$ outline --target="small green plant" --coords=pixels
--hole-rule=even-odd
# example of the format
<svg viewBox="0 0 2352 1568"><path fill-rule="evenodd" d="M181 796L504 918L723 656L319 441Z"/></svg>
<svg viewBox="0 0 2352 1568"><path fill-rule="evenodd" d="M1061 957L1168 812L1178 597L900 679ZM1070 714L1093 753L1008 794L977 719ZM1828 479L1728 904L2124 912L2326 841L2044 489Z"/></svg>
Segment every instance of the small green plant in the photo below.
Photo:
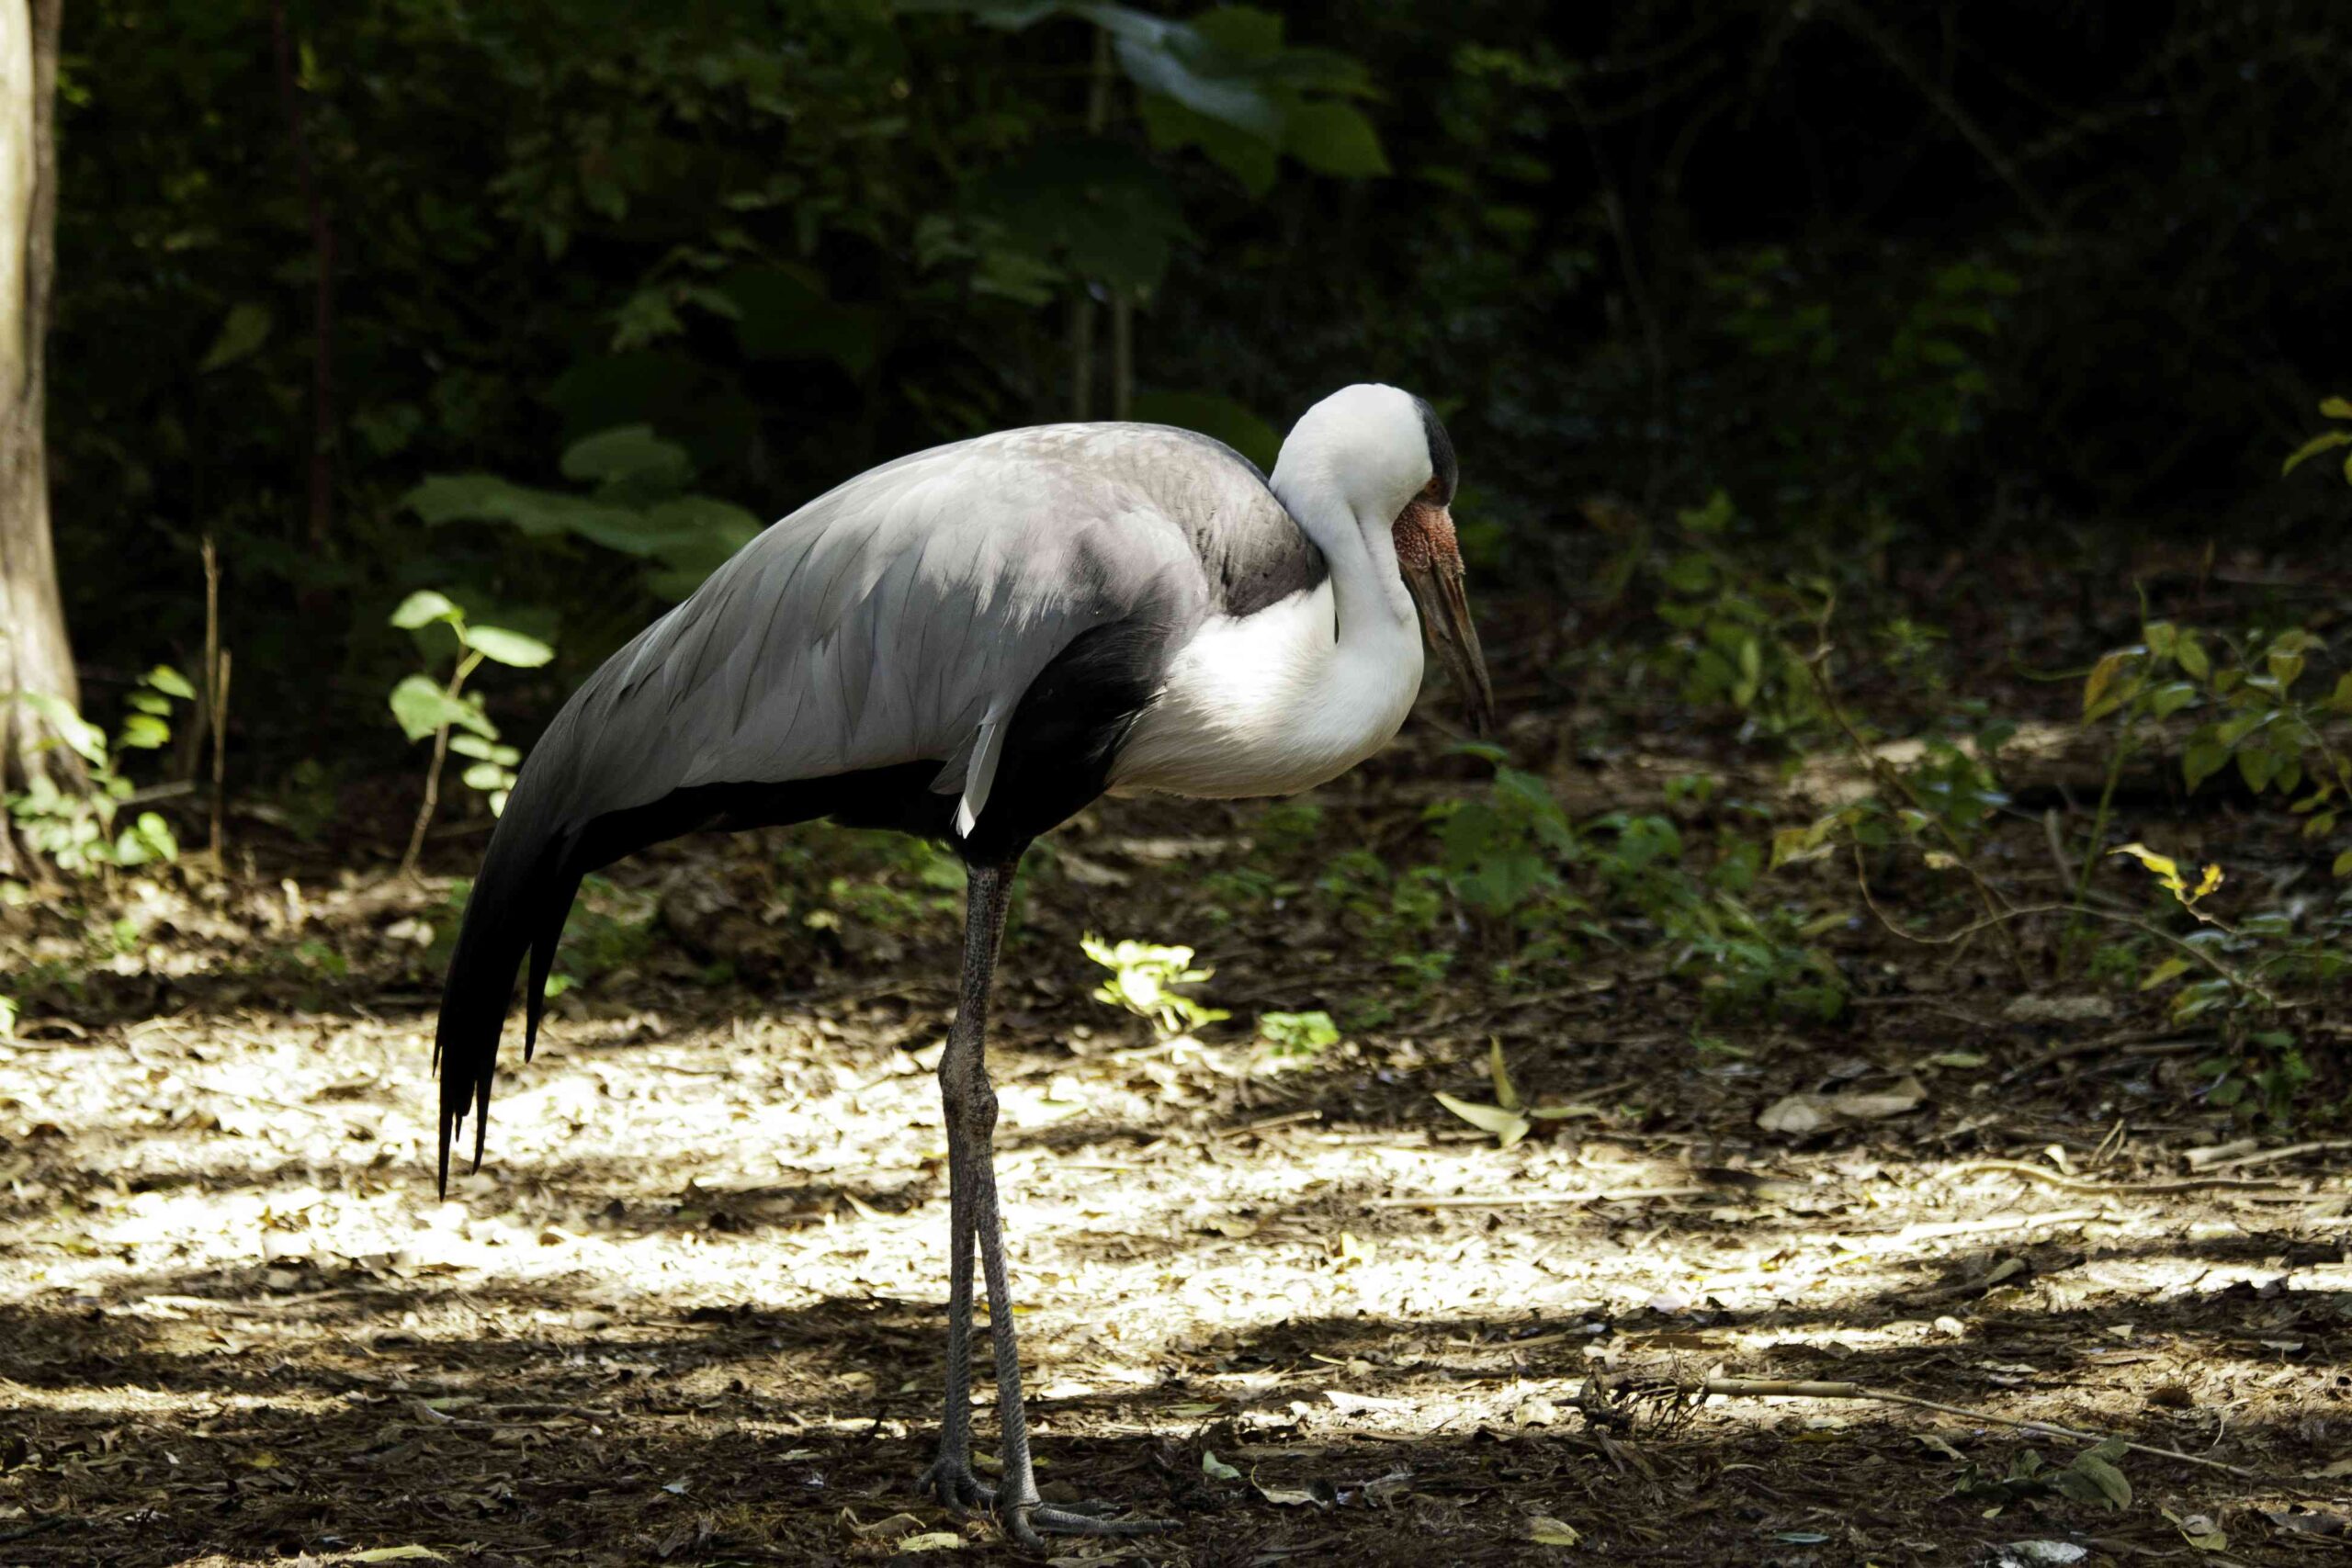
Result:
<svg viewBox="0 0 2352 1568"><path fill-rule="evenodd" d="M2352 761L2335 750L2325 735L2326 722L2352 716L2352 670L2342 672L2324 695L2297 694L2312 656L2326 648L2323 639L2301 626L2253 632L2242 638L2213 637L2221 656L2207 648L2206 634L2161 620L2143 624L2142 642L2103 655L2085 681L2083 723L2114 722L2117 733L2092 841L2098 846L2117 782L2129 758L2150 740L2150 723L2187 712L2200 720L2182 743L2179 766L2191 791L2233 763L2249 791L2280 795L2293 813L2304 817L2303 837L2322 842L2333 836L2352 793ZM2334 874L2352 878L2352 847L2334 856Z"/></svg>
<svg viewBox="0 0 2352 1568"><path fill-rule="evenodd" d="M2119 1465L2130 1450L2122 1438L2109 1438L2084 1451L2063 1467L2047 1464L2037 1451L2030 1449L2018 1452L2005 1475L1989 1474L1973 1462L1967 1465L1954 1485L1954 1495L1999 1506L2032 1498L2056 1495L2117 1511L2130 1506L2134 1492Z"/></svg>
<svg viewBox="0 0 2352 1568"><path fill-rule="evenodd" d="M1661 572L1656 613L1677 634L1650 659L1651 667L1677 684L1681 700L1697 709L1735 711L1740 717L1743 733L1790 740L1815 725L1821 716L1813 684L1792 644L1811 613L1792 591L1767 585L1733 561L1718 542L1735 516L1730 497L1718 490L1704 505L1677 514L1690 547L1668 558Z"/></svg>
<svg viewBox="0 0 2352 1568"><path fill-rule="evenodd" d="M424 798L401 865L404 874L413 870L438 801L440 778L446 757L452 751L470 761L461 778L469 786L485 794L493 813L501 811L514 783L520 751L500 743L498 729L486 714L481 695L465 690L468 680L485 660L520 669L538 668L553 658L551 647L540 640L503 627L470 624L464 611L446 594L429 590L413 592L393 611L390 625L419 635L438 625L455 638L455 660L447 677L422 671L403 677L389 695L391 715L412 741L432 739L433 750Z"/></svg>
<svg viewBox="0 0 2352 1568"><path fill-rule="evenodd" d="M1286 1060L1309 1059L1340 1042L1342 1036L1328 1011L1315 1010L1303 1012L1271 1011L1261 1014L1258 1022L1258 1041L1271 1057Z"/></svg>
<svg viewBox="0 0 2352 1568"><path fill-rule="evenodd" d="M1080 939L1085 955L1112 973L1091 994L1094 998L1150 1021L1161 1041L1190 1035L1201 1028L1230 1017L1227 1011L1204 1006L1175 987L1198 984L1212 977L1214 970L1193 966L1194 950L1189 946L1151 944L1127 939L1112 945L1089 932Z"/></svg>
<svg viewBox="0 0 2352 1568"><path fill-rule="evenodd" d="M127 751L160 750L170 742L173 704L193 699L195 693L184 676L169 666L158 665L146 673L126 701L130 710L119 731L112 739L62 699L48 694L17 691L12 697L33 710L58 739L41 746L62 744L81 760L92 786L86 793L62 788L44 773L32 776L24 791L6 795L5 805L28 847L66 874L89 875L113 868L176 861L179 848L168 823L156 812L140 812L128 822L119 822L122 807L136 792L121 768Z"/></svg>
<svg viewBox="0 0 2352 1568"><path fill-rule="evenodd" d="M2303 462L2323 453L2352 445L2352 428L2330 428L2312 437L2285 459L2282 468L2282 476L2290 473ZM2333 420L2352 422L2352 400L2332 395L2319 405L2321 416ZM2341 469L2347 483L2352 483L2352 454L2347 454Z"/></svg>

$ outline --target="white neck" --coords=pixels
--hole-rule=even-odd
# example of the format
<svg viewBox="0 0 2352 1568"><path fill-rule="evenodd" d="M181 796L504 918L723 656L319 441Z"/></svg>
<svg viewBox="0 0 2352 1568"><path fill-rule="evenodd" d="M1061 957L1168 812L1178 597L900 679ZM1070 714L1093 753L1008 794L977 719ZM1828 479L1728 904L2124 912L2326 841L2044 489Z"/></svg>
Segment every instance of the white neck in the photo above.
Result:
<svg viewBox="0 0 2352 1568"><path fill-rule="evenodd" d="M1387 526L1363 527L1335 493L1294 482L1286 489L1278 467L1274 492L1324 554L1329 574L1323 582L1246 616L1212 616L1173 659L1160 697L1138 721L1119 758L1113 787L1225 798L1295 793L1327 782L1368 758L1397 732L1418 693L1423 669L1417 613L1399 576Z"/></svg>

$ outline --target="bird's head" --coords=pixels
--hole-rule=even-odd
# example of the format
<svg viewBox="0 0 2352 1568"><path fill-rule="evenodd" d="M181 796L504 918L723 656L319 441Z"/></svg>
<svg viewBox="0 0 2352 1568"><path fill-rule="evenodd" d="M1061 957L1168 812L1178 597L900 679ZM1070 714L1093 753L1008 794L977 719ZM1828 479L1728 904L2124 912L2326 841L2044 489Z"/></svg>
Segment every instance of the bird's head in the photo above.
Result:
<svg viewBox="0 0 2352 1568"><path fill-rule="evenodd" d="M1476 627L1467 602L1464 563L1450 510L1459 477L1453 446L1431 407L1420 398L1389 386L1360 383L1332 394L1306 412L1284 443L1272 481L1275 493L1298 511L1297 497L1308 491L1340 497L1368 539L1385 532L1386 548L1374 548L1374 558L1393 555L1396 570L1415 604L1427 637L1449 671L1474 733L1486 734L1494 724L1494 696Z"/></svg>

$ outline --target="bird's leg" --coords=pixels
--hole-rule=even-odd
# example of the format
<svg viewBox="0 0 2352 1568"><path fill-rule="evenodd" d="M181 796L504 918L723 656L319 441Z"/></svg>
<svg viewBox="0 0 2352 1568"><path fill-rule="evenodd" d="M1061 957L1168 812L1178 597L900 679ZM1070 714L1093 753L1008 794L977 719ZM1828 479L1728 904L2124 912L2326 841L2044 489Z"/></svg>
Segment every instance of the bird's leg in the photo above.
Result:
<svg viewBox="0 0 2352 1568"><path fill-rule="evenodd" d="M948 1134L953 1235L947 1407L939 1456L922 1480L923 1488L948 1503L992 1502L1010 1536L1025 1547L1042 1547L1041 1533L1111 1535L1141 1533L1170 1527L1156 1521L1107 1521L1086 1511L1044 1506L1037 1491L1030 1450L998 1193L992 1168L992 1139L999 1104L984 1060L985 1022L990 979L1006 913L1013 864L970 868L964 972L957 1015L938 1068ZM976 1240L988 1289L1002 1448L1002 1482L993 1492L978 1483L969 1469L969 1352L971 1252Z"/></svg>
<svg viewBox="0 0 2352 1568"><path fill-rule="evenodd" d="M988 990L1006 910L1006 892L996 871L974 869L969 879L964 975L958 1007L938 1069L947 1135L951 1212L949 1327L944 1409L938 1455L919 1482L919 1489L952 1510L993 1504L996 1492L978 1480L971 1464L970 1379L976 1198L979 1174L989 1172L989 1140L995 1115L995 1096L985 1073L984 1033Z"/></svg>

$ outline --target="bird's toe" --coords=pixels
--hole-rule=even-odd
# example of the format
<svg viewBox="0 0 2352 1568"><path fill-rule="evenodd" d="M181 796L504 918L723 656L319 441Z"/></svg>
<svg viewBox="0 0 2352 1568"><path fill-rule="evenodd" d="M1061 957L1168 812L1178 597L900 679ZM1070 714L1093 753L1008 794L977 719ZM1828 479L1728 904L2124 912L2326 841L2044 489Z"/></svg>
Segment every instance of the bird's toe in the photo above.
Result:
<svg viewBox="0 0 2352 1568"><path fill-rule="evenodd" d="M1176 1521L1144 1518L1112 1518L1102 1517L1110 1506L1102 1504L1076 1504L1066 1506L1016 1506L1004 1511L1003 1521L1007 1532L1017 1544L1031 1550L1043 1550L1045 1536L1132 1536L1163 1532L1178 1529Z"/></svg>
<svg viewBox="0 0 2352 1568"><path fill-rule="evenodd" d="M919 1495L936 1500L943 1506L959 1515L970 1508L990 1508L995 1501L996 1490L978 1481L967 1461L942 1455L924 1472L916 1483Z"/></svg>

